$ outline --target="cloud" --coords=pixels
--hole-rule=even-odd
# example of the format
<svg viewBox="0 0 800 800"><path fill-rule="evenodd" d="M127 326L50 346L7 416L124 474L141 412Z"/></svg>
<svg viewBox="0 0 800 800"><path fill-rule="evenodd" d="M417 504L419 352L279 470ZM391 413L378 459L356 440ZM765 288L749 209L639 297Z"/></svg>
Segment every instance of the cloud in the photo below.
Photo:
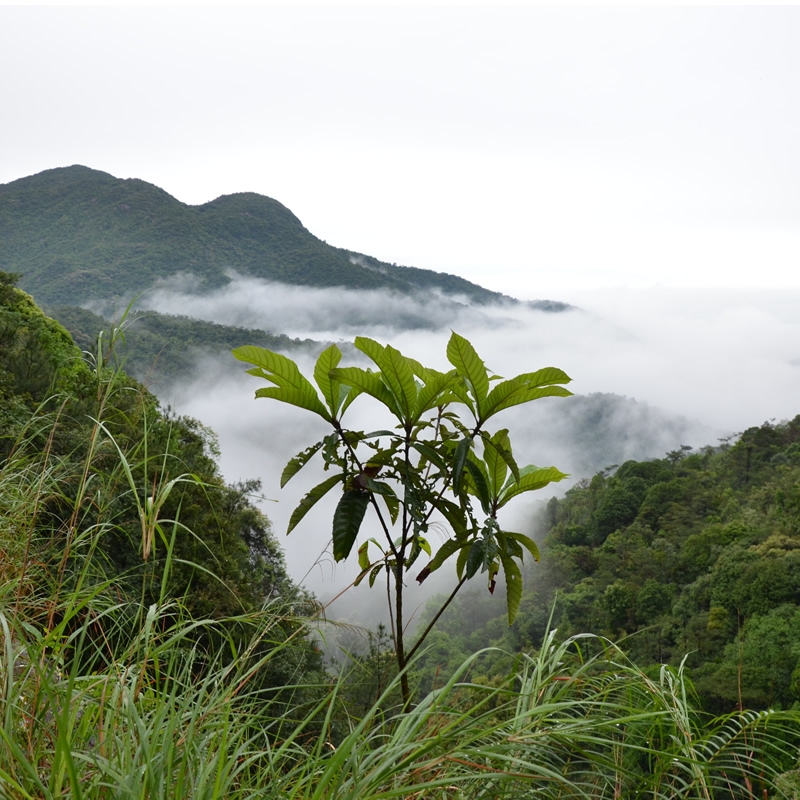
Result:
<svg viewBox="0 0 800 800"><path fill-rule="evenodd" d="M231 281L227 286L208 295L196 292L198 283L193 276L185 274L163 281L140 299L139 307L169 314L178 313L197 318L225 324L254 328L301 338L338 339L368 333L373 336L394 336L400 330L446 330L450 327L489 327L513 325L515 320L498 307L490 312L470 306L465 299L452 298L436 293L409 295L385 291L356 291L339 288L313 288L275 283L230 273Z"/></svg>
<svg viewBox="0 0 800 800"><path fill-rule="evenodd" d="M210 295L182 294L175 285L152 294L149 307L198 316L230 324L267 328L303 338L351 340L354 333L372 336L435 368L448 369L445 352L450 326L471 340L489 368L506 377L553 364L572 376L575 398L546 398L509 411L497 424L509 428L518 462L557 466L577 480L600 468L632 458L658 457L683 444L698 447L717 443L717 438L769 420L794 417L800 410L800 292L666 291L589 292L564 298L580 305L582 309L552 314L520 307L447 306L435 295L419 301L386 293L303 289L237 278L226 288ZM222 449L221 467L227 479L262 478L266 511L286 552L290 572L324 597L331 597L356 576L354 564L335 564L326 552L335 497L315 508L289 537L283 536L290 513L306 491L324 477L320 467L308 467L281 490L277 478L288 459L329 432L322 421L298 409L253 397L260 383L232 358L201 361L193 379L162 391L162 398L184 413L196 416L218 432ZM376 405L367 398L352 407L350 424L359 430L387 427ZM363 586L332 608L333 617L351 613L346 603L375 608L376 602L363 600L370 590ZM508 524L519 528L530 523L530 502L511 508ZM408 320L447 312L453 316L433 319L427 329L408 329ZM314 366L310 355L297 360L306 375ZM566 488L562 483L540 493L543 500ZM426 595L413 588L410 603L423 602ZM366 522L365 535L377 535Z"/></svg>

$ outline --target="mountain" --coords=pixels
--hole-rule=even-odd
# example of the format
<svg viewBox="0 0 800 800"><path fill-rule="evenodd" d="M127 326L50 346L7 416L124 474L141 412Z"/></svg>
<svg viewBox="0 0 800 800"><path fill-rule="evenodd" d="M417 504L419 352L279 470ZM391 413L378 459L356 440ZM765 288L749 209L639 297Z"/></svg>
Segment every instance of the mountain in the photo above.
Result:
<svg viewBox="0 0 800 800"><path fill-rule="evenodd" d="M47 171L0 186L0 270L21 275L19 285L43 304L84 304L92 300L134 296L159 280L190 272L200 281L200 291L225 286L231 273L302 286L392 290L405 294L434 291L467 298L473 303L518 302L453 275L385 263L371 257L330 246L310 233L290 210L275 200L252 192L226 195L199 206L186 205L156 186L137 179L119 179L107 173L76 165ZM544 301L536 307L556 311L568 308L566 304Z"/></svg>

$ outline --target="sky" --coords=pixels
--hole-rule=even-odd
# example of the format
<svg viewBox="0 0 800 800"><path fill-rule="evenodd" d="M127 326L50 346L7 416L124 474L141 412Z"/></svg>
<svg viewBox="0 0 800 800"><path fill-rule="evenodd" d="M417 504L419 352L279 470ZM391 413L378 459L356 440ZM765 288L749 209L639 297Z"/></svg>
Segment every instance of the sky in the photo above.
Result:
<svg viewBox="0 0 800 800"><path fill-rule="evenodd" d="M276 198L295 212L310 231L331 243L397 263L451 272L517 297L586 301L584 292L610 288L800 288L800 105L796 98L800 69L800 7L557 8L456 6L380 7L0 7L0 68L3 73L0 184L50 168L76 163L157 184L182 201L198 205L228 192L253 191Z"/></svg>
<svg viewBox="0 0 800 800"><path fill-rule="evenodd" d="M184 203L201 204L227 193L253 191L275 198L291 209L311 232L332 244L395 263L449 272L521 299L553 299L575 304L581 311L548 316L519 309L499 326L469 313L447 323L469 337L493 370L510 375L552 364L570 373L576 393L614 392L694 421L711 439L686 442L696 448L766 420L792 418L800 411L800 7L615 7L349 6L291 7L0 7L1 75L0 184L55 167L79 164L158 185ZM169 286L144 298L150 307L320 339L372 335L441 368L447 331L402 332L386 320L399 309L397 298L294 290L239 280L210 298L189 298ZM281 494L276 481L283 462L315 438L292 417L253 401L253 379L205 363L195 379L167 398L219 431L227 479L263 478L267 512L279 533L306 484ZM298 579L311 570L319 590L341 585L341 578L313 565L330 529L319 518L313 538L283 539L292 573ZM573 471L569 451L538 452L536 431L530 428L520 436L521 458ZM350 308L374 313L357 332L340 322Z"/></svg>

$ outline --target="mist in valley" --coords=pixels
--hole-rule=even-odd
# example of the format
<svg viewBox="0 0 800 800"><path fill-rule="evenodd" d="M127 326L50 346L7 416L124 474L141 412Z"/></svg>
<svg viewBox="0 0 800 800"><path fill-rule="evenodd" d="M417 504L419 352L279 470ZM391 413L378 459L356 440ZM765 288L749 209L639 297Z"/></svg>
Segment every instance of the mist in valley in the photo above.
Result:
<svg viewBox="0 0 800 800"><path fill-rule="evenodd" d="M355 334L376 338L437 369L449 369L444 352L451 327L470 340L491 371L506 377L547 366L562 367L572 378L572 398L545 398L502 414L494 427L508 427L519 464L555 465L571 477L511 506L503 522L507 527L530 533L536 504L562 493L577 480L625 460L660 457L684 444L699 449L767 420L791 418L800 412L800 293L657 290L574 292L563 299L578 307L557 314L533 310L523 304L474 307L434 295L415 300L386 293L306 289L235 277L223 291L202 296L174 283L143 295L139 307L342 344L345 363L364 357L350 346ZM264 496L259 500L284 548L290 573L326 602L347 586L358 573L356 562L335 564L328 550L334 496L319 504L287 538L284 534L290 514L302 496L324 476L320 465L310 465L280 490L279 476L288 459L329 432L324 422L310 413L253 396L263 383L245 373L246 366L225 353L215 358L199 357L192 379L157 389L162 402L211 426L219 436L222 472L229 481L260 479ZM385 592L365 585L349 590L328 609L329 616L372 626L384 618ZM363 430L385 428L388 422L372 399L363 397L349 411L349 426ZM449 590L454 581L448 564L421 588L409 584L409 605L421 607L432 592ZM296 358L303 373L311 375L316 352ZM374 534L366 519L360 540Z"/></svg>

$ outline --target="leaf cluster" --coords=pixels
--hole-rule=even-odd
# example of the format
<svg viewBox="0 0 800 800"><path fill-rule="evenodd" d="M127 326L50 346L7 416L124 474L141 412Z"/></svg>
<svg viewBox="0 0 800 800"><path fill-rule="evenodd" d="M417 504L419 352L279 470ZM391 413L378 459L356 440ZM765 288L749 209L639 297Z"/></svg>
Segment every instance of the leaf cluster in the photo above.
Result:
<svg viewBox="0 0 800 800"><path fill-rule="evenodd" d="M281 354L252 345L234 349L235 358L253 365L247 372L271 384L256 391L256 397L281 401L319 416L332 427L332 433L289 460L280 482L285 485L319 453L325 469L334 473L307 493L289 519L290 532L322 498L337 487L341 492L332 520L332 552L337 561L346 559L353 550L368 509L372 508L383 538L370 537L357 548L361 573L357 582L367 578L371 586L383 571L397 580L425 553L430 558L416 579L422 582L454 555L458 580L462 582L482 572L492 592L499 572L504 572L509 622L514 619L522 592L520 564L525 551L538 560L538 548L527 535L502 529L497 513L513 498L566 477L556 467L517 466L507 429L488 432L486 425L505 409L545 397L571 395L564 385L571 379L561 370L551 367L505 379L491 375L469 341L453 332L447 346L447 358L453 368L445 373L425 366L393 347L362 336L355 339L355 348L370 360L372 367L341 366L342 352L334 344L320 354L313 371L313 382L301 373L294 361ZM377 401L392 421L393 428L369 432L344 428L343 419L350 406L361 395ZM444 519L452 534L434 554L428 534L433 519Z"/></svg>

